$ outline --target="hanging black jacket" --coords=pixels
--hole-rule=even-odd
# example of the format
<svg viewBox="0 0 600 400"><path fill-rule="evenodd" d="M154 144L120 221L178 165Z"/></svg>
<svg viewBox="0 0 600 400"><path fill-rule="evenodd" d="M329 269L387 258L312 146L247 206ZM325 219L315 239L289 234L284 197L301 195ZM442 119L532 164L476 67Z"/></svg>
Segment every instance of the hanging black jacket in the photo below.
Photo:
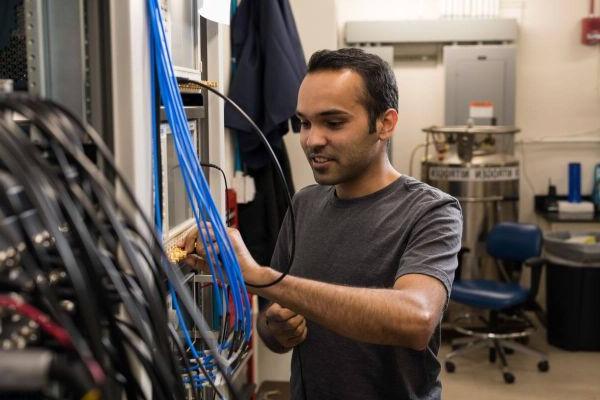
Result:
<svg viewBox="0 0 600 400"><path fill-rule="evenodd" d="M295 113L299 86L306 73L306 66L297 30L288 0L242 0L231 24L233 67L229 96L245 110L265 133L284 171L290 189L293 194L293 185L289 163L282 136L288 132L290 119L295 120L297 131L299 126ZM255 180L256 194L254 201L239 206L239 217L240 231L251 253L257 261L263 265L269 264L287 207L285 187L281 184L266 149L247 121L232 108L226 104L225 113L225 123L238 137L241 159L245 169Z"/></svg>
<svg viewBox="0 0 600 400"><path fill-rule="evenodd" d="M265 133L271 145L275 147L281 147L283 134L287 133L290 119L294 119L293 127L297 130L298 124L294 117L299 86L306 73L306 65L298 33L288 0L242 0L231 23L232 49L232 56L235 61L229 96L243 108ZM227 104L225 110L225 125L238 133L242 160L248 168L259 168L265 166L269 161L268 155L248 122Z"/></svg>

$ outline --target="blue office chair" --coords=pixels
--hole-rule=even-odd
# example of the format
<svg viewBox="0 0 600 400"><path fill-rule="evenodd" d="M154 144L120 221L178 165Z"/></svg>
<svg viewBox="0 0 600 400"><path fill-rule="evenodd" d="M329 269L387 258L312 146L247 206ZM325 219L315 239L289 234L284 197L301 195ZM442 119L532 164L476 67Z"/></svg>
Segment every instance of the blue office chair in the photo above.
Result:
<svg viewBox="0 0 600 400"><path fill-rule="evenodd" d="M445 369L450 373L455 371L455 365L450 359L483 348L489 349L490 362L496 362L496 355L500 358L503 377L506 383L513 383L515 378L508 368L506 354L515 351L538 357L538 371L545 372L550 369L546 354L528 347L516 341L523 341L536 329L531 320L525 315L524 311L533 311L544 326L546 321L542 308L534 301L538 291L542 268L545 262L540 258L543 235L536 225L513 223L498 223L489 233L486 240L487 253L494 258L504 281L481 279L455 281L451 295L452 301L478 309L488 311L488 318L481 316L476 317L465 314L454 320L454 329L467 337L455 339L452 343L453 350L445 358ZM512 273L523 266L531 268L531 285L529 289L523 287L511 279Z"/></svg>

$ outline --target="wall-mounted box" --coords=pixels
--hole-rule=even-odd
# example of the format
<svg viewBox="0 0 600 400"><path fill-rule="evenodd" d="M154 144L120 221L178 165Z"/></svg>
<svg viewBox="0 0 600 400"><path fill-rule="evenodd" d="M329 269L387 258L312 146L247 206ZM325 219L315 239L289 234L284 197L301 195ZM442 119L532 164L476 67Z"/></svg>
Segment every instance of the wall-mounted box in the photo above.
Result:
<svg viewBox="0 0 600 400"><path fill-rule="evenodd" d="M490 42L513 42L517 40L518 34L518 25L516 19L459 19L447 20L442 19L438 20L402 20L380 21L348 21L345 26L345 41L349 44L373 43L384 44L431 43Z"/></svg>
<svg viewBox="0 0 600 400"><path fill-rule="evenodd" d="M600 44L600 17L595 16L593 17L582 18L582 32L581 41L583 44L590 45Z"/></svg>

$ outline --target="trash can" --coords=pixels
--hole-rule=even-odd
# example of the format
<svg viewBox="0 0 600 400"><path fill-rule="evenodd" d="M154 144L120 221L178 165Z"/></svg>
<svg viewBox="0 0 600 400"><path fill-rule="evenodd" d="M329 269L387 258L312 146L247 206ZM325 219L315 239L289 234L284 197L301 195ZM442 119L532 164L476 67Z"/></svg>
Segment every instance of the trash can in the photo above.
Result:
<svg viewBox="0 0 600 400"><path fill-rule="evenodd" d="M546 300L548 323L547 336L550 344L567 350L580 351L600 351L600 232L573 233L565 232L553 232L545 234L544 241L544 255L547 260L546 279Z"/></svg>

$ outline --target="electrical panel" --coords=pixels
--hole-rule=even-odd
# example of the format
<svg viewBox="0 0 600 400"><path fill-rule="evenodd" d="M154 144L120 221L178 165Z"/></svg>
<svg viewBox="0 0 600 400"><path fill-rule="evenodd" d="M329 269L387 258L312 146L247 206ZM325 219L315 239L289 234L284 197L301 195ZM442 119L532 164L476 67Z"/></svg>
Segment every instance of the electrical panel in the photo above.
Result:
<svg viewBox="0 0 600 400"><path fill-rule="evenodd" d="M516 47L512 45L456 45L444 47L445 89L445 125L465 125L471 118L475 124L484 125L514 125L515 118L516 56Z"/></svg>

